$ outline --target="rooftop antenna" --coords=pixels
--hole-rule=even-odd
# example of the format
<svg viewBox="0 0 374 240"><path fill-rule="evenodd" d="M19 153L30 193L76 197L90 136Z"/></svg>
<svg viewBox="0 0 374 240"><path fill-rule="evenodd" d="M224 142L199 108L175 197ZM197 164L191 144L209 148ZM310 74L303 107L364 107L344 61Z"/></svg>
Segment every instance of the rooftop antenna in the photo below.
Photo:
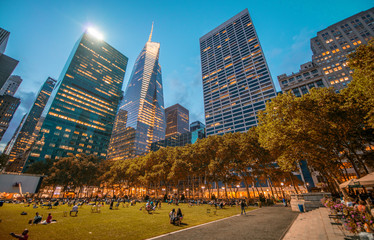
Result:
<svg viewBox="0 0 374 240"><path fill-rule="evenodd" d="M150 33L148 42L152 42L151 41L153 30L153 26L154 22L152 22L152 24L151 33Z"/></svg>

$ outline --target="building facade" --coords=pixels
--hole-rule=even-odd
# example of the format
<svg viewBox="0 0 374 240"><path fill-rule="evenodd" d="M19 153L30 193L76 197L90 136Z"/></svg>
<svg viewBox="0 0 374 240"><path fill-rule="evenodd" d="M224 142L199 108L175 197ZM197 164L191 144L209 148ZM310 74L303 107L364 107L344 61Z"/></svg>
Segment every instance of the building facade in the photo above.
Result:
<svg viewBox="0 0 374 240"><path fill-rule="evenodd" d="M167 138L168 137L175 134L180 134L185 133L189 131L189 110L185 108L179 104L175 104L175 105L169 107L165 109L166 129L165 137Z"/></svg>
<svg viewBox="0 0 374 240"><path fill-rule="evenodd" d="M127 65L128 58L107 43L88 31L83 34L76 44L61 74L53 100L46 116L35 144L32 148L30 155L23 170L27 169L29 165L36 161L41 161L47 158L56 159L67 156L69 153L74 155L83 153L89 155L94 155L101 158L105 158L111 135L115 117L122 94L122 87Z"/></svg>
<svg viewBox="0 0 374 240"><path fill-rule="evenodd" d="M113 132L113 136L108 151L108 160L117 160L131 158L145 154L150 151L151 143L164 139L166 126L165 121L165 115L161 67L159 63L159 59L160 43L151 42L153 26L151 32L148 42L147 42L135 62L134 67L125 92L123 103L118 112L117 120L121 126L126 122L126 127Z"/></svg>
<svg viewBox="0 0 374 240"><path fill-rule="evenodd" d="M18 60L16 60L4 54L6 48L10 33L4 29L0 28L0 89L1 89L14 70L18 64Z"/></svg>
<svg viewBox="0 0 374 240"><path fill-rule="evenodd" d="M0 54L3 54L5 51L7 44L9 38L10 32L9 32L2 28L0 28Z"/></svg>
<svg viewBox="0 0 374 240"><path fill-rule="evenodd" d="M14 95L22 82L22 78L21 77L16 75L13 75L8 78L3 86L0 90L0 95L4 95L5 94L9 95L14 96Z"/></svg>
<svg viewBox="0 0 374 240"><path fill-rule="evenodd" d="M192 132L198 129L205 128L205 124L201 123L203 122L197 121L195 121L191 123L190 126L190 131Z"/></svg>
<svg viewBox="0 0 374 240"><path fill-rule="evenodd" d="M156 151L164 147L179 147L184 146L189 144L193 144L199 139L205 138L206 136L205 132L205 128L200 128L202 129L197 129L193 131L186 132L181 134L177 133L165 138L164 140L158 141L151 144L151 151Z"/></svg>
<svg viewBox="0 0 374 240"><path fill-rule="evenodd" d="M0 141L8 128L9 124L12 119L14 114L18 107L20 103L20 99L9 95L4 95L0 96Z"/></svg>
<svg viewBox="0 0 374 240"><path fill-rule="evenodd" d="M311 47L313 54L312 59L313 63L317 65L325 76L329 86L332 86L338 92L347 86L347 85L352 79L351 75L352 71L347 65L347 57L350 53L354 52L356 48L362 44L366 44L374 35L374 8L369 9L369 10L361 12L332 25L318 32L316 37L311 39Z"/></svg>
<svg viewBox="0 0 374 240"><path fill-rule="evenodd" d="M308 93L313 88L327 87L329 86L326 80L324 75L318 66L317 66L312 62L308 62L300 66L300 71L296 73L293 73L290 75L283 74L277 77L281 88L283 92L291 91L294 95L299 97L303 95Z"/></svg>
<svg viewBox="0 0 374 240"><path fill-rule="evenodd" d="M17 136L12 148L11 149L9 155L9 159L6 170L8 172L22 172L26 159L25 152L27 152L33 144L33 134L43 112L46 105L57 82L55 79L49 77L42 86L32 107L29 112L27 117Z"/></svg>
<svg viewBox="0 0 374 240"><path fill-rule="evenodd" d="M270 73L257 35L254 26L247 9L241 12L200 38L200 47L204 102L206 126L206 131L207 135L223 134L230 132L243 132L258 124L257 116L257 112L264 109L266 101L276 96L276 93Z"/></svg>

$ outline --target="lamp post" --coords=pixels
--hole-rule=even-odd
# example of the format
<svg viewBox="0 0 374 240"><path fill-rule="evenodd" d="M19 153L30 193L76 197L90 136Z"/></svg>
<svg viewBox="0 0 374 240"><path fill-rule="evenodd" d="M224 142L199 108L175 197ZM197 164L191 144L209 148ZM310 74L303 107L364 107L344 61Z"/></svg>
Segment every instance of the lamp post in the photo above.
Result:
<svg viewBox="0 0 374 240"><path fill-rule="evenodd" d="M201 187L202 191L202 198L204 198L205 188L205 186L203 186Z"/></svg>
<svg viewBox="0 0 374 240"><path fill-rule="evenodd" d="M284 184L285 183L281 182L281 187L283 198L285 199L284 191L283 188Z"/></svg>

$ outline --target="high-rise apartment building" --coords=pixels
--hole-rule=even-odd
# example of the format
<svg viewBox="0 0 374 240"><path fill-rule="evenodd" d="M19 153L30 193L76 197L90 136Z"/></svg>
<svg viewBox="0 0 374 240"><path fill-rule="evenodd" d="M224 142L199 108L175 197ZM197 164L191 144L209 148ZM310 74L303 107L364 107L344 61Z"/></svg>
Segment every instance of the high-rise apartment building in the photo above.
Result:
<svg viewBox="0 0 374 240"><path fill-rule="evenodd" d="M159 63L159 59L160 43L151 42L153 28L153 24L151 33L147 42L135 62L133 70L127 86L123 100L123 104L120 108L117 120L121 126L126 122L126 129L121 128L114 131L108 151L108 160L115 160L131 158L137 156L142 155L150 151L151 143L164 139L165 135L165 115L161 67Z"/></svg>
<svg viewBox="0 0 374 240"><path fill-rule="evenodd" d="M22 78L21 77L16 75L13 75L8 78L3 86L0 90L0 95L4 95L5 94L9 95L14 96L14 95L22 82Z"/></svg>
<svg viewBox="0 0 374 240"><path fill-rule="evenodd" d="M11 172L22 172L22 170L26 160L25 152L30 149L33 144L33 140L32 135L35 130L36 126L39 121L42 114L57 81L54 79L49 77L42 86L30 111L23 125L20 130L11 150L9 154L9 160L7 166L6 171Z"/></svg>
<svg viewBox="0 0 374 240"><path fill-rule="evenodd" d="M18 61L4 54L6 48L10 33L4 29L0 28L0 89L2 88L6 81L10 76L18 64Z"/></svg>
<svg viewBox="0 0 374 240"><path fill-rule="evenodd" d="M291 90L294 95L298 97L308 93L313 88L327 87L329 86L324 76L319 67L312 62L308 62L300 66L300 71L296 73L293 73L290 75L283 74L277 77L281 88L283 92L287 92Z"/></svg>
<svg viewBox="0 0 374 240"><path fill-rule="evenodd" d="M190 131L192 132L198 129L205 128L205 124L201 123L203 122L197 121L195 121L191 123L190 126Z"/></svg>
<svg viewBox="0 0 374 240"><path fill-rule="evenodd" d="M334 87L338 91L346 87L348 83L352 80L351 74L352 72L347 65L347 55L355 51L358 46L362 44L367 44L370 38L374 37L374 8L369 9L369 10L361 12L332 25L318 32L316 37L311 39L311 47L313 54L312 60L321 70L325 76L329 85Z"/></svg>
<svg viewBox="0 0 374 240"><path fill-rule="evenodd" d="M100 38L92 31L88 30L81 37L76 44L61 74L55 95L44 121L39 135L36 140L26 164L24 170L33 162L43 160L47 158L56 159L67 156L70 152L73 155L83 153L88 155L92 154L105 159L115 117L122 94L122 86L127 64L128 58Z"/></svg>
<svg viewBox="0 0 374 240"><path fill-rule="evenodd" d="M20 103L20 99L9 95L0 95L0 141L8 128L9 124L12 119L14 114L18 107Z"/></svg>
<svg viewBox="0 0 374 240"><path fill-rule="evenodd" d="M276 96L276 93L269 70L257 35L254 26L247 9L241 12L200 38L200 47L204 100L206 127L207 135L223 134L230 132L243 132L258 124L257 116L257 112L264 109L266 101Z"/></svg>
<svg viewBox="0 0 374 240"><path fill-rule="evenodd" d="M175 105L169 107L165 109L166 129L165 137L168 137L175 134L180 134L185 133L189 131L189 113L188 109L185 108L179 104L175 104Z"/></svg>

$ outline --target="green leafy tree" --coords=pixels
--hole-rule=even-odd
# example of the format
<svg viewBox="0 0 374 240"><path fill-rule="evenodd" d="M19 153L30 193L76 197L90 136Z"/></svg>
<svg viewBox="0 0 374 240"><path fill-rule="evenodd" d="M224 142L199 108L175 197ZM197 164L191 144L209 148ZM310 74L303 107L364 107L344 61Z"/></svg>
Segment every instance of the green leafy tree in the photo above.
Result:
<svg viewBox="0 0 374 240"><path fill-rule="evenodd" d="M350 104L362 109L366 112L365 118L369 127L374 128L374 62L374 38L368 42L368 45L362 45L357 48L355 52L349 55L348 65L353 71L352 75L353 79L344 92L347 96Z"/></svg>

